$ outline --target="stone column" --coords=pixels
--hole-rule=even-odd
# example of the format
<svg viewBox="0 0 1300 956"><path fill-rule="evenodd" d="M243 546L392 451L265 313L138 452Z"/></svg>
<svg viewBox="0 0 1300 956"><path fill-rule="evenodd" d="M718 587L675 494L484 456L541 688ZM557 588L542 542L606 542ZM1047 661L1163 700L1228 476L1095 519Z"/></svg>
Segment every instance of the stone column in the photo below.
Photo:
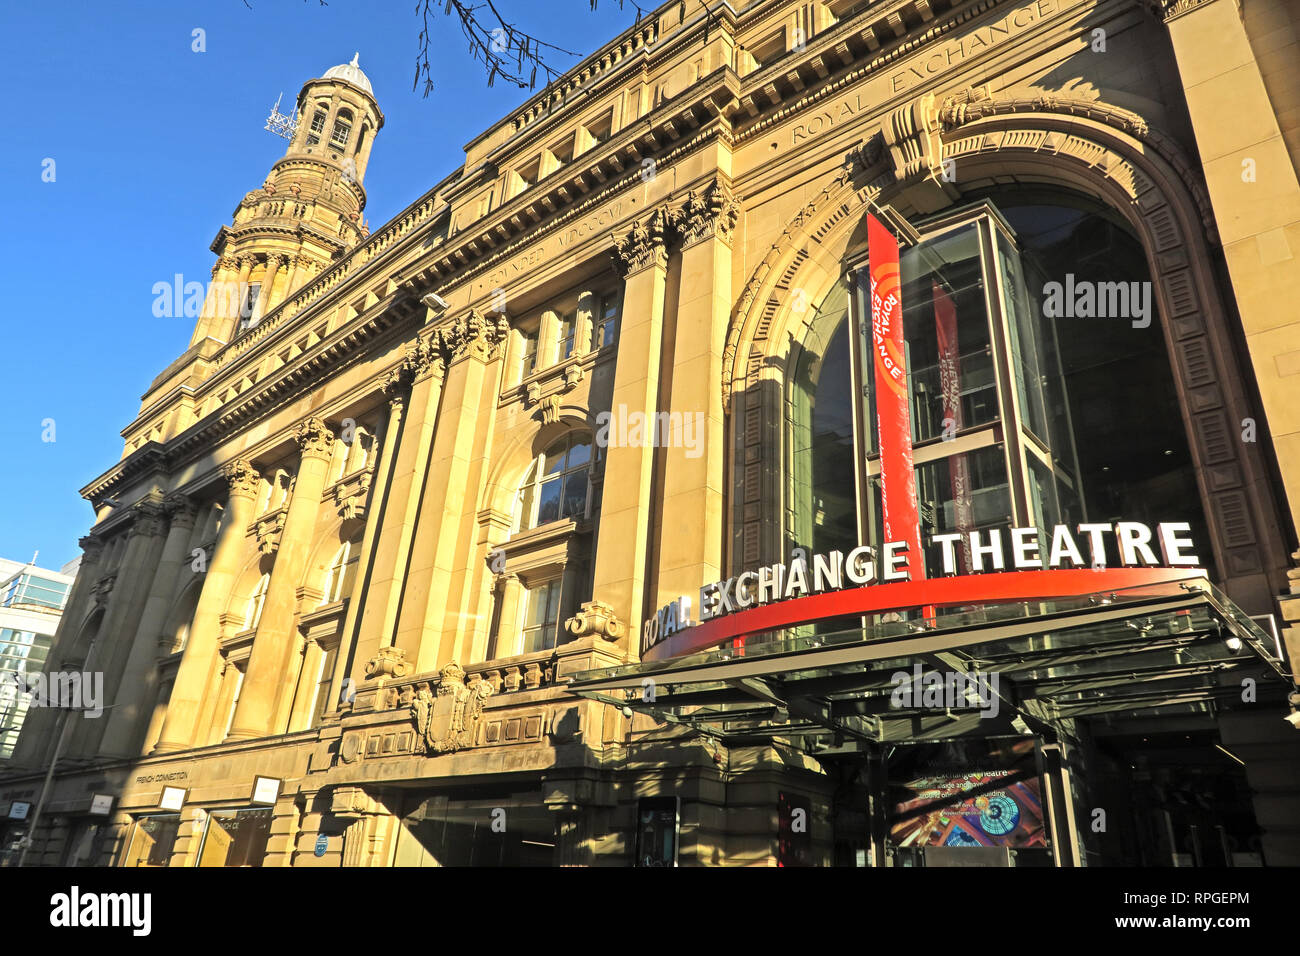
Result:
<svg viewBox="0 0 1300 956"><path fill-rule="evenodd" d="M424 337L411 347L400 367L389 377L385 388L397 399L409 385L408 409L389 427L392 461L392 477L382 503L382 513L365 606L359 611L361 618L351 676L356 683L365 679L364 664L383 648L394 645L403 586L406 579L419 504L445 378L445 359L439 342Z"/></svg>
<svg viewBox="0 0 1300 956"><path fill-rule="evenodd" d="M233 257L222 256L211 270L211 279L200 316L190 342L191 347L207 337L219 336L223 333L230 307L230 299L238 295L234 282L239 263Z"/></svg>
<svg viewBox="0 0 1300 956"><path fill-rule="evenodd" d="M578 302L575 331L575 344L574 353L571 360L575 360L585 355L591 350L594 319L596 311L600 308L600 299L591 292L587 291L580 294Z"/></svg>
<svg viewBox="0 0 1300 956"><path fill-rule="evenodd" d="M267 256L267 262L264 281L259 291L259 298L254 313L254 319L259 323L271 308L271 300L274 283L285 257L281 255L272 253Z"/></svg>
<svg viewBox="0 0 1300 956"><path fill-rule="evenodd" d="M131 645L113 709L107 713L101 753L126 755L136 753L149 716L144 709L153 698L157 675L158 639L177 589L178 578L183 568L188 569L188 546L196 515L194 504L183 495L171 495L162 503L169 522L166 539Z"/></svg>
<svg viewBox="0 0 1300 956"><path fill-rule="evenodd" d="M650 494L655 450L647 435L640 446L607 448L602 502L593 578L593 598L611 607L626 626L632 648L637 648L641 624L650 523ZM663 330L669 220L666 210L657 209L646 222L636 225L616 246L626 270L623 313L611 405L615 416L641 412L652 422L658 399L660 358Z"/></svg>
<svg viewBox="0 0 1300 956"><path fill-rule="evenodd" d="M519 608L523 593L522 581L516 573L504 572L496 575L496 587L498 595L498 616L494 657L503 657L512 656L517 653L517 641L519 634Z"/></svg>
<svg viewBox="0 0 1300 956"><path fill-rule="evenodd" d="M474 535L475 506L482 458L488 452L495 415L479 416L490 362L499 357L497 344L504 339L507 328L504 319L492 324L474 311L437 331L443 354L448 357L446 380L432 445L398 623L396 644L414 661L417 672L436 669L440 659L441 643L446 637L446 660L454 652L456 637L462 627L460 604L464 600L463 575L453 582L454 571L465 568Z"/></svg>
<svg viewBox="0 0 1300 956"><path fill-rule="evenodd" d="M292 693L294 680L291 667L296 635L297 593L307 567L322 496L333 452L335 436L325 422L317 418L310 418L296 426L295 435L302 450L297 476L242 688L228 739L235 740L267 736L285 730L276 726L275 716L280 693Z"/></svg>
<svg viewBox="0 0 1300 956"><path fill-rule="evenodd" d="M1191 3L1155 0L1163 12L1178 67L1197 148L1262 405L1255 427L1263 429L1266 416L1292 521L1300 526L1300 419L1293 412L1300 403L1300 315L1294 304L1300 300L1300 188L1295 163L1279 128L1279 111L1270 99L1238 2L1213 0ZM1256 481L1265 497L1269 495L1262 471ZM1277 20L1284 22L1283 3L1276 4ZM1230 420L1230 428L1243 431L1247 425Z"/></svg>
<svg viewBox="0 0 1300 956"><path fill-rule="evenodd" d="M349 677L353 657L366 661L378 651L378 643L368 642L361 648L357 639L362 610L368 603L371 576L376 568L376 549L382 522L387 506L387 494L394 469L394 453L402 427L408 390L400 375L394 374L385 383L389 409L386 423L373 439L378 445L372 480L366 503L365 523L354 589L348 602L332 679L330 709L334 708L343 690L343 681Z"/></svg>
<svg viewBox="0 0 1300 956"><path fill-rule="evenodd" d="M101 625L89 669L103 674L103 705L116 700L145 601L163 550L164 516L160 495L153 494L131 506L134 519ZM83 718L72 733L65 752L69 754L97 752L102 738L109 710L97 719Z"/></svg>
<svg viewBox="0 0 1300 956"><path fill-rule="evenodd" d="M672 446L661 452L664 462L662 524L659 540L656 608L685 594L692 597L693 618L698 619L698 588L718 578L722 563L724 462L726 439L721 387L723 355L731 307L731 240L738 209L726 184L720 180L700 192L691 194L679 214L679 227L683 240L682 263L673 348L668 410L681 417L681 433L672 428Z"/></svg>
<svg viewBox="0 0 1300 956"><path fill-rule="evenodd" d="M152 753L158 754L182 750L196 745L195 735L199 724L212 670L217 661L220 632L219 617L225 608L245 555L247 530L252 517L260 480L259 473L246 461L235 459L224 468L229 491L225 512L194 615L193 621L169 701L159 741Z"/></svg>
<svg viewBox="0 0 1300 956"><path fill-rule="evenodd" d="M241 312L247 295L249 278L256 261L252 255L244 255L237 258L239 268L235 291L230 298L225 321L220 324L221 339L228 342L237 336L242 318ZM214 332L220 327L215 320L213 324Z"/></svg>

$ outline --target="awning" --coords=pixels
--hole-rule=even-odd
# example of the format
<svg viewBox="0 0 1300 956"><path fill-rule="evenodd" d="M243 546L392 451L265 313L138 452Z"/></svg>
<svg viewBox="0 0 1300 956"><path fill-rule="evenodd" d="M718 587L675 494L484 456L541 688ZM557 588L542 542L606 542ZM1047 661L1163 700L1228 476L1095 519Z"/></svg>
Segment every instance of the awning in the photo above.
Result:
<svg viewBox="0 0 1300 956"><path fill-rule="evenodd" d="M870 745L943 739L976 732L983 736L1038 732L1068 718L1208 714L1242 701L1244 692L1283 701L1292 684L1275 643L1239 608L1203 577L1052 600L995 602L926 620L873 623L821 635L810 627L753 635L738 645L671 659L590 671L575 675L568 688L575 694L692 727L732 745L759 744L778 738L816 754L858 750ZM981 700L971 693L943 707L915 692L921 672L966 675L967 683L996 674L996 692ZM898 691L910 683L911 697Z"/></svg>

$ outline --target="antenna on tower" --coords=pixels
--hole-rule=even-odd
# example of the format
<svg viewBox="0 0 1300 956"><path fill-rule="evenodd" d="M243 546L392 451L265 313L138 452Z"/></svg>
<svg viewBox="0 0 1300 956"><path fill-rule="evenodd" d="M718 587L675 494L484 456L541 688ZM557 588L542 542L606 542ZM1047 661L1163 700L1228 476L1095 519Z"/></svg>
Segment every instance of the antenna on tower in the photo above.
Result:
<svg viewBox="0 0 1300 956"><path fill-rule="evenodd" d="M287 140L292 140L298 123L295 117L282 114L279 109L282 96L281 92L267 120L264 128Z"/></svg>

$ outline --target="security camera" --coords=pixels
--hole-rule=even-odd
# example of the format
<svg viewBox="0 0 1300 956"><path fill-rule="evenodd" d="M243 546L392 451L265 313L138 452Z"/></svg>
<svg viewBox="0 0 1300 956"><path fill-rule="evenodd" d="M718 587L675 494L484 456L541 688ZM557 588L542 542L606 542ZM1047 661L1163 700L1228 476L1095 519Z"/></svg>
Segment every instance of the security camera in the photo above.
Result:
<svg viewBox="0 0 1300 956"><path fill-rule="evenodd" d="M428 293L422 297L421 301L429 308L439 312L445 311L449 308L449 304L436 293Z"/></svg>
<svg viewBox="0 0 1300 956"><path fill-rule="evenodd" d="M1293 711L1284 717L1284 720L1294 728L1300 730L1300 712Z"/></svg>

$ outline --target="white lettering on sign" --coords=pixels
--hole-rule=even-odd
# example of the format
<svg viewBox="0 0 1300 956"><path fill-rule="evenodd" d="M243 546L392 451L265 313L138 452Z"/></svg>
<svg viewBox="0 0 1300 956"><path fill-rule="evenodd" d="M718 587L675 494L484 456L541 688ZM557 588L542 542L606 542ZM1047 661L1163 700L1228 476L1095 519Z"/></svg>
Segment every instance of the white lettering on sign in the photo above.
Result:
<svg viewBox="0 0 1300 956"><path fill-rule="evenodd" d="M970 570L975 573L1107 566L1107 541L1122 567L1200 567L1186 522L1160 523L1155 530L1139 522L1120 521L1114 524L1082 523L1076 526L1056 525L1049 531L1033 527L947 533L932 535L928 543L939 548L941 574L958 575L957 553L970 556ZM698 620L692 618L692 597L682 596L663 607L643 625L641 654L666 638L691 626L759 605L876 582L908 581L907 542L887 542L877 549L865 544L847 553L833 551L784 563L778 562L700 587L698 594Z"/></svg>

